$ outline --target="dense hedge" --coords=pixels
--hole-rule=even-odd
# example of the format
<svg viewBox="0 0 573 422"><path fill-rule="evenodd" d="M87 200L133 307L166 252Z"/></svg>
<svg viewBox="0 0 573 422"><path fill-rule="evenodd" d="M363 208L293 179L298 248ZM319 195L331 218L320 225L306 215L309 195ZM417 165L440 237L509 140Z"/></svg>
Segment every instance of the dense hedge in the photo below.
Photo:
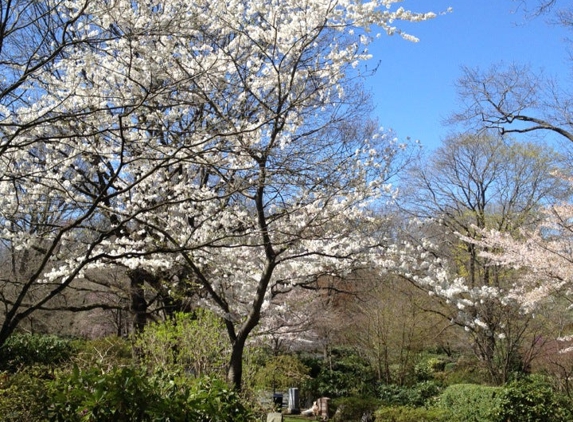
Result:
<svg viewBox="0 0 573 422"><path fill-rule="evenodd" d="M57 365L71 358L76 352L76 344L71 340L49 335L13 334L0 349L0 370L14 372L25 366L31 366L36 364L45 365Z"/></svg>
<svg viewBox="0 0 573 422"><path fill-rule="evenodd" d="M494 422L492 411L499 406L499 396L503 388L472 384L458 384L447 387L439 397L437 403L437 407L451 412L459 420L465 422Z"/></svg>
<svg viewBox="0 0 573 422"><path fill-rule="evenodd" d="M523 422L567 422L573 420L573 415L570 401L563 396L555 393L551 386L543 378L531 377L521 380L513 381L502 389L498 395L497 400L497 407L492 413L492 420L496 422L516 421Z"/></svg>
<svg viewBox="0 0 573 422"><path fill-rule="evenodd" d="M254 419L247 403L223 381L215 378L189 376L178 368L164 366L158 369L144 361L135 363L131 356L129 341L118 339L103 339L95 341L74 341L51 336L29 335L13 335L0 351L1 366L4 372L0 372L0 420L15 422L98 422L117 421L226 422L231 421L246 422Z"/></svg>
<svg viewBox="0 0 573 422"><path fill-rule="evenodd" d="M438 407L452 412L456 419L465 422L506 422L510 421L529 422L565 422L573 420L570 401L564 397L556 393L549 384L542 379L531 377L512 382L503 387L493 387L470 384L460 384L450 386L441 394L437 403Z"/></svg>

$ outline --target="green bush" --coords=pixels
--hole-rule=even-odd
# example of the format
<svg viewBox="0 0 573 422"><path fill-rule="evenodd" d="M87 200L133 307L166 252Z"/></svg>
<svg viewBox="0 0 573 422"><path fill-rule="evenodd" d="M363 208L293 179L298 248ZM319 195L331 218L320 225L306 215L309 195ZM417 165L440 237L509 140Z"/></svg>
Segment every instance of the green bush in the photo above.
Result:
<svg viewBox="0 0 573 422"><path fill-rule="evenodd" d="M444 385L469 384L481 384L486 382L489 378L489 376L479 361L474 358L466 356L462 356L454 363L448 363L445 365L444 372L439 374L440 379Z"/></svg>
<svg viewBox="0 0 573 422"><path fill-rule="evenodd" d="M45 412L47 400L46 387L47 383L53 378L51 371L48 367L32 366L34 367L28 367L14 374L5 372L0 374L0 416L2 421L7 422L42 422L48 419Z"/></svg>
<svg viewBox="0 0 573 422"><path fill-rule="evenodd" d="M372 414L381 405L380 400L374 398L358 397L347 397L343 398L332 399L330 411L334 412L334 422L353 422L355 421L360 422L363 415L366 414Z"/></svg>
<svg viewBox="0 0 573 422"><path fill-rule="evenodd" d="M115 421L119 420L134 421L146 421L151 420L150 415L158 411L161 404L161 397L149 380L146 373L142 370L128 367L118 368L107 373L98 368L80 371L76 365L71 374L61 374L49 387L50 404L49 411L51 421L71 422L78 421ZM175 411L180 406L173 405ZM175 414L175 420L179 420Z"/></svg>
<svg viewBox="0 0 573 422"><path fill-rule="evenodd" d="M266 362L255 369L252 378L252 387L258 390L275 390L284 391L293 386L303 385L309 378L309 373L310 369L305 365L294 355L281 355L277 356L271 356L267 358Z"/></svg>
<svg viewBox="0 0 573 422"><path fill-rule="evenodd" d="M446 359L440 357L432 356L421 360L414 368L414 372L417 382L426 381L434 379L435 375L439 372L443 372L447 363Z"/></svg>
<svg viewBox="0 0 573 422"><path fill-rule="evenodd" d="M12 372L16 371L24 366L41 365L57 365L71 358L75 353L76 349L73 340L65 339L52 335L13 334L0 349L0 370L6 370Z"/></svg>
<svg viewBox="0 0 573 422"><path fill-rule="evenodd" d="M230 389L224 381L210 378L202 378L193 383L187 402L187 422L250 422L256 419L253 415L249 407L244 402L236 391Z"/></svg>
<svg viewBox="0 0 573 422"><path fill-rule="evenodd" d="M573 415L569 409L571 404L566 402L565 398L555 393L549 384L539 378L532 377L515 381L504 387L498 396L498 405L493 413L493 420L496 422L517 421L522 422L564 422L573 420Z"/></svg>
<svg viewBox="0 0 573 422"><path fill-rule="evenodd" d="M110 336L104 338L89 340L77 340L75 343L77 351L72 360L80 369L84 368L88 368L96 366L103 369L130 365L133 361L132 344L125 339L115 336Z"/></svg>
<svg viewBox="0 0 573 422"><path fill-rule="evenodd" d="M378 396L386 406L407 406L418 407L427 405L429 400L441 393L441 389L434 381L425 381L409 387L400 386L388 384L383 384L378 387Z"/></svg>
<svg viewBox="0 0 573 422"><path fill-rule="evenodd" d="M406 406L397 406L395 407L385 407L378 410L374 413L376 421L385 422L459 422L452 414L452 413L444 409L436 409L414 408Z"/></svg>
<svg viewBox="0 0 573 422"><path fill-rule="evenodd" d="M459 420L465 422L494 422L492 413L499 403L499 395L502 390L502 387L495 387L471 384L458 384L447 387L439 397L436 404L437 408L448 410Z"/></svg>
<svg viewBox="0 0 573 422"><path fill-rule="evenodd" d="M305 390L311 392L312 396L317 397L324 396L328 397L371 396L375 396L376 377L370 364L367 360L362 357L355 351L350 348L339 347L331 350L331 355L328 363L322 358L311 357L302 358L302 363L311 369L310 375L312 379L305 386Z"/></svg>
<svg viewBox="0 0 573 422"><path fill-rule="evenodd" d="M152 421L211 422L224 422L231 421L244 422L252 420L250 413L236 392L229 390L227 384L221 381L209 379L189 379L166 376L151 376L141 367L123 367L104 372L97 368L81 371L76 366L71 373L63 374L48 385L49 412L49 420L55 422L96 422L129 421L145 422Z"/></svg>
<svg viewBox="0 0 573 422"><path fill-rule="evenodd" d="M230 358L230 352L223 322L220 317L211 312L198 309L193 314L183 313L177 313L172 319L146 326L143 333L138 333L134 339L134 345L141 361L154 370L171 372L176 371L185 372L199 377L206 376L223 377L226 373L226 366Z"/></svg>

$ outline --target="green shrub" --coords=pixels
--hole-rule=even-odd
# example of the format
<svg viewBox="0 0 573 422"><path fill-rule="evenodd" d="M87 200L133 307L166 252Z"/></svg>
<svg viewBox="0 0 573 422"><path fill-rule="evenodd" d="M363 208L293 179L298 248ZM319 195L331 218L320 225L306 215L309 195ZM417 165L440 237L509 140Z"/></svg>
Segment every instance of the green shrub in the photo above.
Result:
<svg viewBox="0 0 573 422"><path fill-rule="evenodd" d="M252 382L252 387L259 390L262 389L284 391L293 386L303 385L308 380L310 368L305 365L294 355L281 355L277 356L270 356L263 365L259 366L255 371Z"/></svg>
<svg viewBox="0 0 573 422"><path fill-rule="evenodd" d="M76 366L71 373L63 374L48 385L48 396L50 405L48 409L50 421L57 422L96 422L129 421L145 422L149 421L198 422L225 422L230 421L245 422L251 420L250 413L236 392L229 389L225 382L209 379L188 379L163 375L150 376L142 367L123 367L104 372L97 368L81 371Z"/></svg>
<svg viewBox="0 0 573 422"><path fill-rule="evenodd" d="M59 422L90 421L114 421L118 420L135 421L153 420L148 417L161 404L159 394L150 383L146 373L142 370L128 367L118 368L107 373L103 373L101 369L97 368L81 371L75 366L71 374L63 374L49 386L49 393L51 404L49 409L50 420ZM175 414L175 420L179 420Z"/></svg>
<svg viewBox="0 0 573 422"><path fill-rule="evenodd" d="M549 384L539 378L532 377L512 382L503 388L498 396L498 405L493 413L493 420L496 422L517 421L522 422L564 422L573 420L573 415L569 409L571 404L566 402L565 398L555 393Z"/></svg>
<svg viewBox="0 0 573 422"><path fill-rule="evenodd" d="M406 406L398 406L394 407L385 407L378 410L374 413L376 421L387 422L458 422L450 412L444 409L436 409L414 408Z"/></svg>
<svg viewBox="0 0 573 422"><path fill-rule="evenodd" d="M225 382L220 380L209 378L202 378L193 383L187 402L187 422L250 422L256 420L249 408L243 401L237 392L229 388Z"/></svg>
<svg viewBox="0 0 573 422"><path fill-rule="evenodd" d="M481 384L486 382L489 378L489 376L479 361L474 358L463 356L454 363L448 363L445 365L444 372L439 374L440 379L444 385L467 384Z"/></svg>
<svg viewBox="0 0 573 422"><path fill-rule="evenodd" d="M434 357L427 357L414 366L414 372L417 382L426 381L434 379L435 375L439 372L444 372L447 361L443 358L439 357L432 356Z"/></svg>
<svg viewBox="0 0 573 422"><path fill-rule="evenodd" d="M230 358L230 353L223 323L220 317L211 312L199 309L192 314L184 313L177 313L172 319L162 322L148 325L142 333L138 333L134 339L134 345L141 361L154 370L171 372L176 371L185 372L198 377L205 376L223 377L226 373L226 366Z"/></svg>
<svg viewBox="0 0 573 422"><path fill-rule="evenodd" d="M458 420L465 422L493 422L492 413L499 403L499 395L502 390L502 387L495 387L471 384L458 384L447 387L439 397L436 406L438 408L450 411Z"/></svg>
<svg viewBox="0 0 573 422"><path fill-rule="evenodd" d="M437 396L441 392L441 388L433 381L426 381L417 384L411 387L407 387L388 384L383 384L378 387L378 396L386 406L407 406L418 407L427 405L430 399Z"/></svg>
<svg viewBox="0 0 573 422"><path fill-rule="evenodd" d="M14 374L8 373L0 373L0 412L1 420L5 422L42 422L46 420L47 416L45 412L47 400L46 385L52 377L51 370L46 367L35 366L28 367Z"/></svg>
<svg viewBox="0 0 573 422"><path fill-rule="evenodd" d="M370 396L375 395L376 377L370 364L367 360L362 357L355 351L350 348L340 347L331 349L331 355L328 363L322 358L313 357L301 359L304 364L311 369L310 375L312 379L305 387L314 397L327 396L325 397Z"/></svg>
<svg viewBox="0 0 573 422"><path fill-rule="evenodd" d="M374 398L358 397L345 397L343 398L336 398L331 401L331 410L335 415L333 420L336 422L355 422L353 421L361 422L361 417L365 414L372 414L381 405L380 400Z"/></svg>
<svg viewBox="0 0 573 422"><path fill-rule="evenodd" d="M77 340L75 343L77 349L76 354L73 358L73 362L80 368L88 368L96 366L103 369L130 365L133 361L132 346L130 342L120 337L113 336L103 338L90 340Z"/></svg>
<svg viewBox="0 0 573 422"><path fill-rule="evenodd" d="M0 349L0 370L5 370L13 372L24 366L29 366L38 364L43 365L57 365L71 358L76 351L73 340L65 339L51 335L13 334Z"/></svg>

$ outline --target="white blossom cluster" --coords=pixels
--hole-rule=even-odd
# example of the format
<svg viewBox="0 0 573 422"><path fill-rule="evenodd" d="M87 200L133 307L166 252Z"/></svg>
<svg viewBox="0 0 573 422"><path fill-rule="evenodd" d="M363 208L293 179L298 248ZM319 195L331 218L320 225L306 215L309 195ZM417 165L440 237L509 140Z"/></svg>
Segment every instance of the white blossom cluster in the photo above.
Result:
<svg viewBox="0 0 573 422"><path fill-rule="evenodd" d="M525 314L532 311L513 287L480 284L472 285L467 278L459 276L455 270L448 263L437 257L434 251L439 250L438 246L425 238L415 242L404 241L395 244L386 250L379 263L379 267L384 271L399 275L427 291L430 295L435 296L451 310L445 312L449 315L453 324L461 326L476 335L485 336L496 336L501 339L505 337L505 328L503 322L499 320L498 316L510 311ZM412 220L411 224L421 227L426 223ZM475 240L461 236L462 240L472 242Z"/></svg>
<svg viewBox="0 0 573 422"><path fill-rule="evenodd" d="M483 252L482 256L489 259L492 263L522 271L519 279L506 293L507 297L520 302L529 313L535 311L539 305L555 294L570 294L573 277L573 241L570 222L573 215L573 209L570 204L549 205L541 211L540 222L537 227L531 230L522 229L519 233L513 235L492 230L482 232L483 238L477 243L487 248L487 252Z"/></svg>

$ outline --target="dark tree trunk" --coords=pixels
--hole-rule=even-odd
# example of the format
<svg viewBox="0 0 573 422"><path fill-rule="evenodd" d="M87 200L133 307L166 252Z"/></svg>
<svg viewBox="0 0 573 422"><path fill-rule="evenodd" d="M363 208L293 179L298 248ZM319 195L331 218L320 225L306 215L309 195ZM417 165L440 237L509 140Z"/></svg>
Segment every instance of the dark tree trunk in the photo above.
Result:
<svg viewBox="0 0 573 422"><path fill-rule="evenodd" d="M137 269L127 272L130 279L130 290L131 304L130 308L134 315L133 326L136 332L142 332L147 322L147 309L148 305L145 297L144 284L147 272Z"/></svg>
<svg viewBox="0 0 573 422"><path fill-rule="evenodd" d="M227 381L235 390L239 391L242 386L243 360L244 349L245 345L245 339L239 338L233 343L231 356L227 373Z"/></svg>

